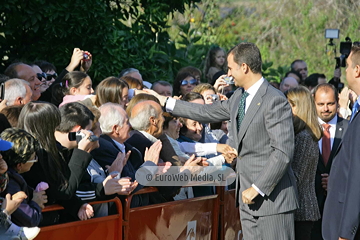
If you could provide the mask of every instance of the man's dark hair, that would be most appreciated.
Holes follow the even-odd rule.
[[[229,54],[233,54],[234,61],[239,65],[243,63],[247,64],[253,73],[257,74],[261,74],[262,72],[262,62],[261,55],[260,51],[256,45],[252,43],[247,43],[243,42],[233,47],[229,52]]]
[[[305,86],[310,87],[316,87],[318,84],[318,79],[321,78],[325,78],[327,77],[323,74],[316,73],[312,74],[306,78],[304,84],[305,82]]]
[[[16,67],[22,64],[26,64],[22,62],[16,62],[11,64],[5,69],[5,70],[4,74],[10,78],[19,78],[18,73],[16,69]]]
[[[300,62],[304,62],[306,61],[299,59],[294,60],[291,64],[291,70],[294,71],[295,71],[294,66],[296,63]]]
[[[60,125],[56,128],[56,130],[63,133],[67,133],[71,131],[75,126],[80,125],[83,130],[90,122],[90,120],[94,121],[94,116],[93,114],[87,107],[80,103],[76,102],[71,102],[73,103],[68,103],[59,108],[61,116],[61,121]]]
[[[339,98],[338,94],[338,90],[336,89],[334,85],[327,83],[323,83],[318,85],[313,89],[313,95],[315,100],[316,93],[319,91],[325,91],[323,92],[333,91],[336,102],[338,102]]]
[[[56,72],[56,67],[52,64],[46,61],[42,60],[38,60],[33,63],[34,64],[40,67],[40,69],[44,72],[52,71],[52,70]]]
[[[172,87],[171,83],[168,83],[170,82],[159,80],[161,81],[157,81],[153,83],[151,89],[154,89],[155,86],[159,84],[163,86],[168,86]]]

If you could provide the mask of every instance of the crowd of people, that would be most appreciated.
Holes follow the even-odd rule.
[[[134,68],[129,68],[102,80],[95,88],[87,72],[91,67],[93,57],[90,52],[75,48],[67,67],[58,74],[54,65],[44,60],[31,63],[16,62],[8,66],[0,80],[4,87],[0,104],[0,193],[3,198],[0,215],[1,234],[19,239],[34,239],[42,226],[109,215],[115,212],[111,202],[92,206],[88,202],[111,199],[117,197],[121,200],[145,187],[136,180],[136,171],[142,168],[159,166],[160,173],[165,173],[170,166],[225,166],[233,168],[237,173],[236,183],[228,188],[234,187],[245,239],[354,239],[359,223],[359,211],[348,213],[359,194],[353,179],[357,179],[356,146],[352,143],[350,134],[356,134],[358,98],[360,83],[360,50],[354,47],[349,57],[346,76],[349,84],[339,94],[336,85],[328,83],[324,74],[316,73],[309,75],[306,62],[296,59],[280,83],[269,82],[262,76],[260,51],[253,43],[241,43],[230,50],[228,54],[221,47],[212,47],[207,54],[203,71],[193,66],[188,66],[179,70],[172,84],[162,80],[151,83],[143,80],[140,72]],[[214,194],[215,188],[207,186],[158,186],[158,192],[132,196],[131,207],[135,207]],[[62,205],[66,210],[42,213],[44,206],[56,203]],[[331,210],[338,202],[337,217],[331,215]],[[333,81],[340,78],[341,71],[336,69]],[[348,164],[344,168],[341,163],[345,157]],[[327,222],[333,227],[330,231]],[[343,216],[351,215],[349,220]]]

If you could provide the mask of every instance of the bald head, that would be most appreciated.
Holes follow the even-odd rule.
[[[130,123],[135,130],[141,131],[145,131],[154,136],[154,137],[158,137],[162,132],[162,127],[164,120],[162,113],[163,112],[161,106],[157,103],[153,101],[143,101],[136,104],[133,108],[131,112]]]
[[[280,84],[280,88],[279,86],[280,91],[285,92],[290,89],[294,88],[298,86],[298,82],[295,78],[291,77],[286,77],[286,79],[285,77],[281,83]]]
[[[32,67],[26,64],[22,63],[14,63],[16,64],[12,64],[5,70],[5,74],[11,78],[19,78],[24,80],[30,83],[30,87],[32,91],[32,100],[38,100],[41,95],[40,88],[41,81],[38,79],[36,73]]]

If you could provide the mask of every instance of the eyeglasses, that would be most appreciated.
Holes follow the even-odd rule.
[[[26,163],[33,163],[38,162],[38,158],[36,154],[35,159],[27,161]]]
[[[188,84],[193,85],[197,85],[198,83],[199,82],[195,79],[190,79],[192,80],[182,80],[181,82],[181,86],[184,86]]]
[[[44,73],[37,73],[37,77],[41,82],[43,78],[46,79],[47,78],[47,74],[43,72]]]
[[[52,78],[56,79],[58,76],[58,74],[56,73],[52,74],[46,74],[46,80],[48,81],[52,80]]]

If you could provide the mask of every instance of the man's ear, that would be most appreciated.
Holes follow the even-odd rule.
[[[157,123],[157,119],[154,117],[152,116],[149,118],[151,125],[156,125]]]
[[[14,102],[16,106],[17,105],[22,105],[23,104],[22,100],[23,102],[23,98],[21,97],[17,97]]]
[[[112,128],[112,132],[118,134],[118,133],[121,128],[120,129],[119,125],[113,125]]]
[[[248,73],[250,70],[249,66],[245,63],[242,63],[241,68],[243,72],[244,73]]]
[[[356,78],[360,78],[360,65],[356,65],[354,70],[355,72],[355,76]]]

